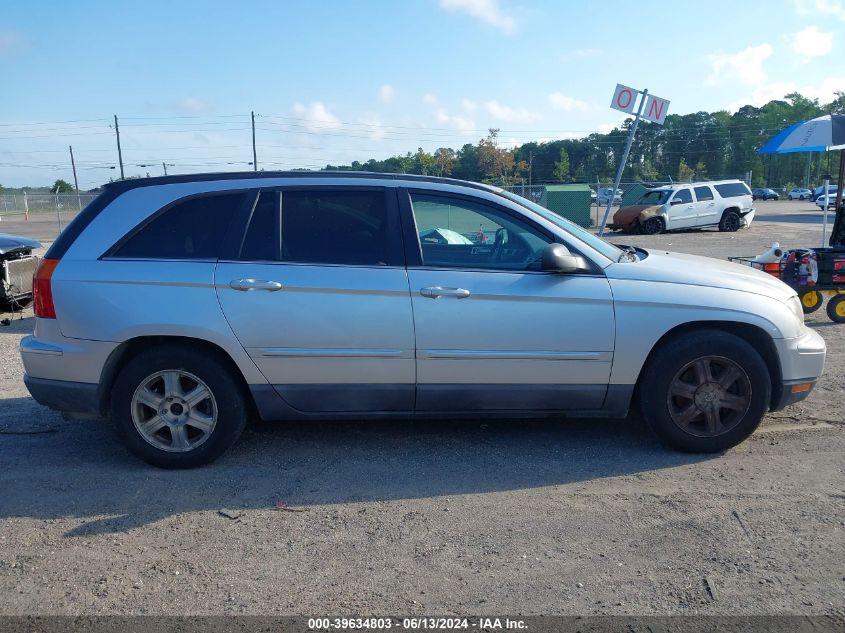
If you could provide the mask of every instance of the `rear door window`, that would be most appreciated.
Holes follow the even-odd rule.
[[[709,186],[699,186],[694,188],[694,191],[697,201],[709,201],[714,199],[714,195],[712,191]]]
[[[361,190],[348,189],[314,188],[310,189],[285,189],[278,191],[262,191],[251,216],[240,253],[240,260],[257,261],[276,261],[336,265],[385,266],[390,262],[390,251],[401,248],[401,244],[391,245],[390,210],[384,189]]]
[[[223,240],[234,214],[242,203],[244,193],[205,195],[192,197],[166,207],[116,245],[108,255],[114,257],[140,259],[215,260],[219,257]]]

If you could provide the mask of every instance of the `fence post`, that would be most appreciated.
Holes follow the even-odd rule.
[[[25,221],[29,221],[28,205],[27,192],[24,190],[23,194],[24,196],[25,219]]]

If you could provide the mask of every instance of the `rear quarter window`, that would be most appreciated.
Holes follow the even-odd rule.
[[[244,193],[203,195],[174,203],[153,215],[150,219],[135,229],[111,249],[107,256],[121,258],[146,259],[215,260],[219,257],[223,240],[234,214],[242,203]]]
[[[745,183],[726,183],[715,185],[715,188],[723,198],[738,197],[740,196],[751,195],[751,191]]]

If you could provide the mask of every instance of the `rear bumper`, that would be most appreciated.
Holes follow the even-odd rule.
[[[24,383],[32,396],[38,403],[60,412],[94,415],[99,415],[98,384],[85,383],[39,378],[37,378],[24,374]]]

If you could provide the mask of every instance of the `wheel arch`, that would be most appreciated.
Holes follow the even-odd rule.
[[[122,368],[139,353],[156,346],[173,345],[189,345],[196,349],[200,349],[215,356],[219,360],[230,368],[232,375],[243,390],[244,397],[250,408],[250,414],[255,415],[257,408],[245,377],[235,361],[223,348],[216,344],[200,338],[172,335],[150,335],[134,337],[123,342],[111,352],[102,369],[98,392],[98,405],[101,415],[106,415],[109,408],[112,389],[117,376]]]
[[[671,339],[702,330],[718,330],[732,334],[750,343],[760,354],[769,371],[771,383],[771,403],[779,403],[783,386],[782,371],[776,347],[770,335],[759,326],[737,321],[704,320],[689,322],[677,325],[666,332],[654,343],[639,372],[633,395],[634,400],[638,399],[642,379],[657,350]]]

